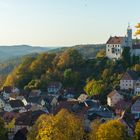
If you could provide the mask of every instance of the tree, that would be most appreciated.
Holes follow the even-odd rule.
[[[96,58],[104,58],[106,55],[106,53],[104,49],[102,49],[97,53]]]
[[[73,49],[70,49],[64,52],[60,55],[59,60],[57,64],[57,67],[61,69],[65,69],[70,68],[73,70],[78,69],[76,68],[80,69],[78,68],[83,64],[83,60],[82,56],[77,50]]]
[[[136,30],[135,35],[140,35],[140,23],[139,23],[135,26],[137,28],[137,32]]]
[[[58,129],[59,129],[63,136],[63,140],[82,140],[84,133],[83,127],[83,123],[82,120],[77,117],[73,114],[68,112],[67,110],[63,109],[56,115],[56,125]]]
[[[131,59],[130,48],[128,47],[124,47],[122,54],[122,60],[127,68],[128,67],[131,65]]]
[[[102,76],[103,80],[107,81],[109,78],[110,73],[109,69],[104,69],[103,74],[102,72]]]
[[[0,118],[0,140],[7,140],[6,133],[5,125],[3,120],[4,119]]]
[[[69,87],[73,87],[78,88],[79,85],[80,87],[80,74],[77,72],[72,71],[72,69],[66,69],[64,72],[64,86]]]
[[[34,125],[33,126],[29,132],[27,138],[29,140],[64,140],[82,140],[84,133],[82,122],[81,120],[72,114],[70,113],[66,110],[62,109],[56,116],[48,115],[41,115]]]
[[[140,72],[140,64],[135,64],[133,69],[138,72]]]
[[[109,121],[100,125],[97,133],[97,140],[126,140],[128,138],[127,134],[127,130],[125,125],[123,125],[120,121],[116,120],[112,120],[110,121]]]
[[[135,139],[138,140],[140,139],[140,120],[139,120],[136,125],[135,130]]]
[[[84,88],[84,91],[89,95],[87,96],[97,95],[101,94],[104,90],[106,88],[106,84],[104,83],[102,83],[104,82],[100,80],[98,81],[94,80],[90,80],[90,82],[89,80]]]
[[[91,125],[91,131],[89,135],[89,140],[97,140],[97,134],[99,127],[101,124],[102,123],[98,120],[94,120]]]

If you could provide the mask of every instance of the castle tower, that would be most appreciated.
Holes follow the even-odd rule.
[[[127,32],[127,47],[128,45],[131,49],[132,47],[132,30],[130,26],[131,25],[128,25]]]

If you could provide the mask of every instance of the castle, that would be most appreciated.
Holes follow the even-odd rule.
[[[130,49],[131,56],[135,55],[136,56],[140,56],[140,44],[133,44],[132,33],[132,28],[131,30],[130,26],[128,26],[127,31],[127,35],[122,37],[118,36],[110,37],[107,42],[106,45],[106,56],[111,59],[120,59],[122,55],[123,50],[125,47],[129,47]]]

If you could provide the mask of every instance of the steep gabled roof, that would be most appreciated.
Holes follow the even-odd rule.
[[[33,111],[25,112],[18,115],[20,116],[16,118],[16,120],[15,124],[18,125],[25,125],[32,126],[38,118],[40,115],[45,114],[47,113],[41,110],[36,110],[38,111]]]
[[[22,101],[20,100],[10,100],[9,103],[10,104],[12,108],[19,107],[23,107],[24,105]]]
[[[138,80],[138,76],[137,72],[132,70],[128,70],[123,76],[121,80]]]
[[[110,37],[106,44],[121,44],[124,40],[125,37],[120,37],[114,36],[116,37]]]
[[[131,47],[134,49],[140,49],[140,44],[135,44]]]
[[[121,96],[116,90],[115,90],[111,92],[106,96],[110,98],[111,98],[116,94],[120,95]]]
[[[137,101],[132,105],[131,110],[137,112],[137,111],[140,112],[140,99],[137,99],[139,100],[135,100]]]

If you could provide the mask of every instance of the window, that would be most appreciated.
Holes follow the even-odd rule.
[[[110,51],[110,49],[107,50]]]
[[[118,55],[117,52],[116,55]]]

